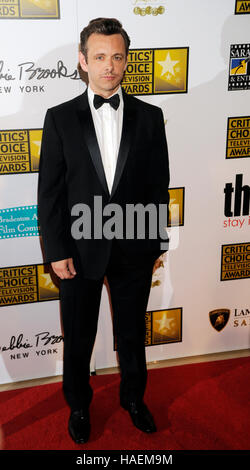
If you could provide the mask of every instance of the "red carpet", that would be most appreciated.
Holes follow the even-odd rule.
[[[119,375],[94,376],[90,379],[94,390],[94,398],[91,405],[91,417],[92,429],[90,441],[84,446],[76,446],[67,434],[67,424],[69,411],[63,397],[60,383],[0,393],[0,420],[4,436],[4,450],[74,450],[78,449],[95,450],[239,450],[250,450],[250,358],[245,358],[165,368],[149,371],[148,385],[145,400],[154,415],[158,429],[157,433],[148,436],[134,428],[127,413],[119,405]]]

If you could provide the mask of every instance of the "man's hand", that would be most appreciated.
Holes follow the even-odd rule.
[[[51,263],[52,268],[56,275],[61,279],[71,279],[75,277],[76,273],[73,262],[73,258],[70,258],[66,259],[54,262]]]

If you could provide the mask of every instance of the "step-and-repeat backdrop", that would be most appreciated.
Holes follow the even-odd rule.
[[[62,374],[63,339],[57,281],[43,261],[37,216],[37,187],[40,149],[44,117],[47,108],[72,98],[87,88],[78,73],[78,47],[80,30],[92,19],[98,17],[117,17],[131,36],[131,49],[123,86],[128,93],[162,108],[166,124],[171,167],[169,232],[171,248],[154,274],[146,316],[147,333],[146,348],[148,362],[158,360],[249,348],[250,339],[250,313],[249,290],[250,266],[250,173],[249,168],[250,144],[250,0],[127,0],[120,2],[113,0],[0,0],[0,294],[0,383]],[[117,365],[108,291],[104,284],[100,313],[98,333],[92,360],[92,370]]]

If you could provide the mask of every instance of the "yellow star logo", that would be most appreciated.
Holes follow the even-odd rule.
[[[43,273],[45,274],[40,274],[40,278],[43,278],[41,284],[43,284],[43,287],[47,287],[46,288],[54,290],[57,289],[53,282],[52,281],[49,273]]]
[[[162,68],[161,76],[162,76],[168,73],[174,76],[175,76],[175,72],[174,69],[175,65],[179,63],[179,60],[177,61],[172,60],[169,52],[168,52],[164,61],[158,61],[158,63]],[[168,74],[167,78],[170,79],[169,76]]]
[[[161,319],[162,320],[156,320],[155,322],[159,324],[158,329],[160,333],[165,334],[168,332],[166,331],[171,331],[172,327],[171,326],[172,319],[167,318],[167,314],[165,312],[164,314]]]

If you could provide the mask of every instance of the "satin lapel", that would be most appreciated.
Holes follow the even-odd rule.
[[[101,156],[101,155],[96,135],[93,121],[91,111],[89,106],[86,91],[82,96],[81,105],[78,110],[78,115],[80,120],[81,128],[83,131],[84,138],[94,165],[98,176],[103,188],[108,195],[110,195],[108,188]]]
[[[111,198],[112,198],[118,186],[127,159],[131,144],[132,130],[132,126],[134,115],[134,111],[129,105],[127,101],[127,97],[123,95],[124,97],[124,107],[123,124],[122,133],[119,151],[118,155],[116,168],[114,180],[111,193]]]

